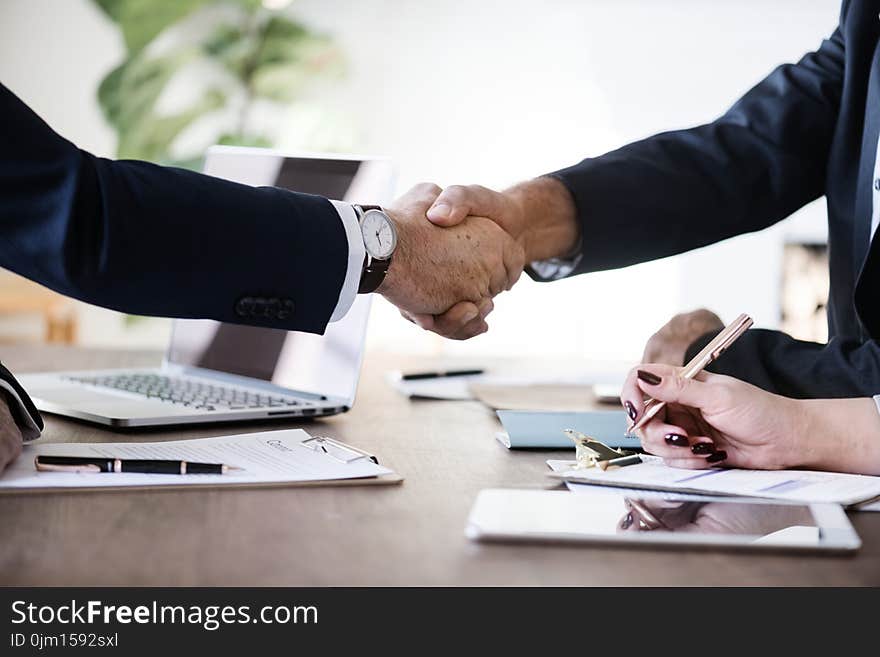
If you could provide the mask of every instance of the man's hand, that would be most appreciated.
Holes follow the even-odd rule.
[[[429,220],[436,225],[447,227],[457,225],[470,216],[489,217],[523,246],[524,251],[528,251],[526,241],[528,236],[526,228],[525,208],[517,197],[476,185],[464,186],[454,185],[443,190],[426,213]]]
[[[690,312],[676,315],[647,341],[641,363],[660,363],[678,366],[684,365],[684,357],[687,350],[696,339],[710,331],[723,329],[724,325],[720,318],[712,312],[706,309],[701,309]]]
[[[573,199],[565,186],[554,178],[539,178],[515,186],[501,193],[478,185],[448,187],[439,194],[427,212],[427,218],[437,226],[453,227],[473,216],[489,218],[508,233],[523,251],[525,262],[563,256],[572,252],[578,242],[580,233]],[[459,303],[440,315],[410,314],[408,318],[425,328],[444,335],[466,338],[482,332],[488,328],[483,321],[478,325],[481,330],[474,334],[474,322],[466,323],[476,309],[472,303]],[[483,316],[492,309],[485,303],[478,311]]]
[[[470,217],[447,228],[436,226],[425,220],[426,213],[441,191],[436,185],[422,184],[416,186],[386,209],[398,228],[398,246],[385,279],[377,291],[398,307],[404,316],[426,328],[452,338],[464,339],[486,331],[485,317],[493,308],[492,298],[513,285],[523,270],[525,262],[523,247],[493,221],[480,217]],[[440,315],[452,308],[451,321],[433,321],[433,316]]]
[[[4,396],[0,393],[0,471],[21,454],[23,441],[22,436],[19,429],[14,420],[8,407]]]
[[[427,212],[428,219],[437,225],[452,226],[473,215],[490,218],[512,236],[523,247],[527,262],[565,256],[571,253],[579,242],[580,232],[574,202],[568,189],[556,178],[544,177],[518,184],[502,192],[497,192],[479,185],[461,186],[451,186],[442,191]]]

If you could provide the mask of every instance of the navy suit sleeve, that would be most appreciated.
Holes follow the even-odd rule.
[[[55,133],[17,97],[0,84],[0,265],[68,296],[128,313],[185,318],[203,318],[292,330],[322,333],[338,300],[347,267],[348,245],[342,222],[332,204],[324,198],[269,187],[255,188],[184,170],[135,161],[112,161],[90,155]],[[252,304],[252,298],[280,301]],[[255,314],[254,308],[270,309]]]
[[[575,201],[583,237],[583,257],[573,274],[620,267],[672,255],[772,225],[808,202],[824,194],[826,164],[839,109],[843,85],[844,42],[840,28],[815,51],[806,55],[796,64],[780,66],[747,93],[716,121],[695,128],[659,134],[552,174],[567,186]]]
[[[706,369],[710,371],[746,380],[768,391],[794,398],[826,398],[871,397],[880,393],[880,344],[873,340],[862,343],[833,337],[827,344],[800,341],[778,331],[753,329],[748,331],[717,361]],[[685,361],[693,357],[715,334],[707,334],[696,341],[686,352]]]

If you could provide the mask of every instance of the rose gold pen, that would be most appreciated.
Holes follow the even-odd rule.
[[[627,498],[626,502],[630,508],[630,513],[634,510],[640,515],[639,526],[639,530],[670,529],[667,525],[650,511],[640,501]]]
[[[749,328],[753,325],[753,321],[747,314],[742,314],[727,326],[697,354],[685,365],[681,374],[683,378],[692,379],[708,365],[716,360],[725,351]],[[646,424],[665,407],[666,402],[650,398],[645,403],[644,410],[641,418],[627,429],[626,435],[632,435]]]

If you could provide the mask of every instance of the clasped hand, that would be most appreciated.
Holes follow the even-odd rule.
[[[424,328],[453,339],[466,339],[487,331],[486,317],[494,307],[493,297],[516,284],[525,266],[525,252],[522,244],[496,222],[485,217],[464,214],[446,225],[435,225],[425,217],[438,198],[442,190],[434,184],[418,184],[386,209],[398,228],[398,247],[386,278],[377,291],[398,307],[403,316]]]

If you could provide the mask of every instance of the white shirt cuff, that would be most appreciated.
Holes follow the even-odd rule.
[[[880,395],[878,395],[873,398],[878,408],[878,412],[880,412]]]
[[[582,245],[582,238],[572,256],[568,257],[555,258],[539,261],[534,261],[530,263],[530,267],[534,273],[543,280],[548,281],[558,280],[569,276],[578,266],[583,258]]]
[[[334,322],[344,317],[355,301],[360,281],[365,255],[365,249],[359,223],[354,209],[350,204],[339,201],[331,201],[338,213],[343,224],[348,241],[348,256],[347,271],[334,312],[329,321]]]
[[[41,433],[40,429],[36,422],[30,414],[16,390],[8,383],[4,380],[0,380],[0,391],[5,391],[8,395],[7,399],[18,406],[20,413],[16,414],[13,410],[13,419],[19,417],[23,419],[24,425],[19,425],[19,429],[25,442],[30,441],[40,437]]]

